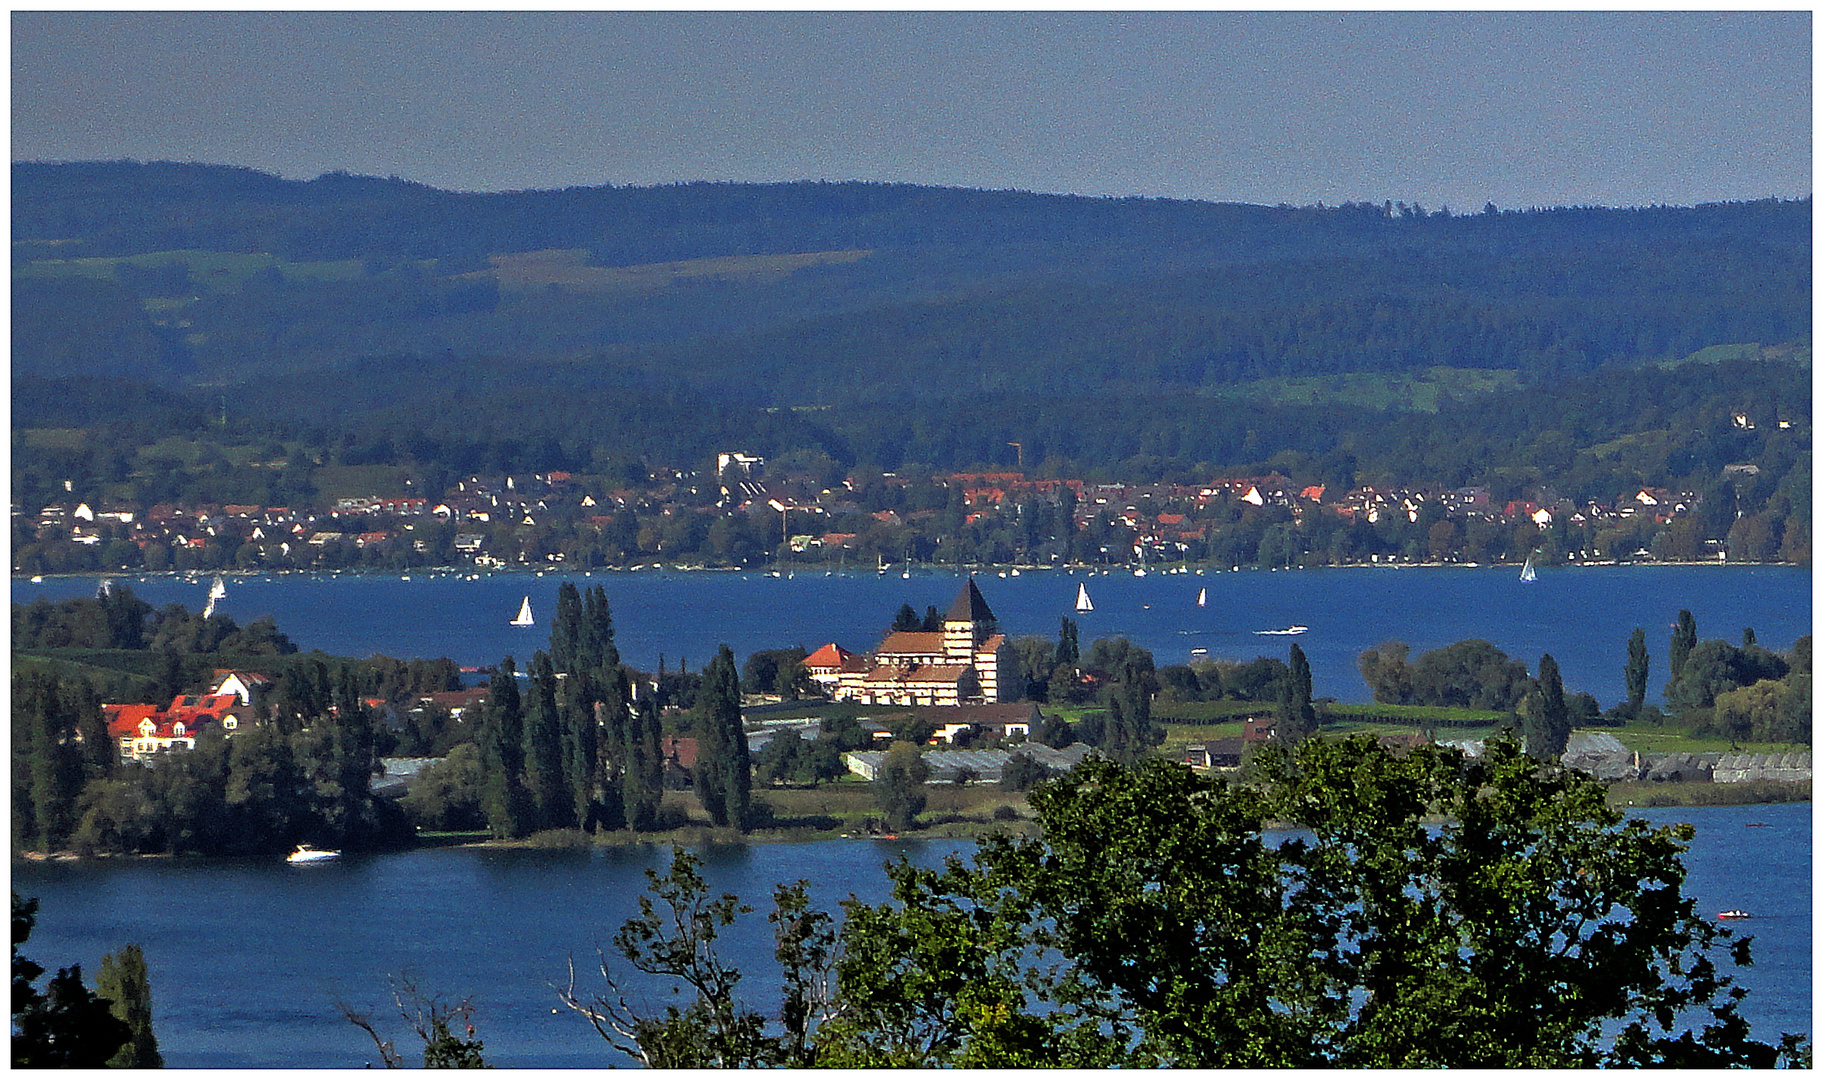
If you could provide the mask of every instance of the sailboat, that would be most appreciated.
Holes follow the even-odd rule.
[[[1206,587],[1199,590],[1196,602],[1197,607],[1206,607],[1207,602]]]
[[[1537,579],[1537,575],[1532,558],[1529,554],[1522,568],[1519,578],[1521,582],[1526,583],[1535,582]]]
[[[510,625],[525,627],[534,626],[534,620],[529,601],[529,594],[524,599],[517,615],[510,621]]]
[[[202,617],[206,619],[213,615],[218,601],[226,596],[225,585],[221,576],[215,575],[208,594],[208,600]]]
[[[1079,612],[1089,612],[1093,610],[1093,605],[1086,588],[1086,583],[1080,583],[1074,609]]]

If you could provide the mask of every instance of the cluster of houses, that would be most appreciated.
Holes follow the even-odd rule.
[[[402,544],[421,554],[429,550],[421,522],[452,523],[454,542],[436,553],[486,566],[515,560],[513,552],[489,550],[500,529],[552,525],[604,528],[624,511],[669,518],[681,514],[744,515],[798,530],[781,538],[793,552],[854,547],[859,528],[898,528],[938,514],[935,510],[867,509],[853,480],[826,487],[805,476],[769,477],[763,457],[737,452],[719,456],[717,486],[702,491],[681,471],[657,476],[643,489],[600,490],[563,471],[462,479],[438,497],[343,497],[327,508],[159,504],[147,507],[73,499],[40,507],[34,524],[38,541],[94,545],[122,539],[144,550],[155,543],[171,550],[251,546],[266,560],[301,562],[329,545],[347,545],[359,552],[385,552]],[[1625,493],[1608,503],[1572,501],[1545,489],[1496,505],[1486,487],[1435,490],[1365,486],[1338,493],[1319,485],[1299,487],[1280,475],[1220,479],[1202,484],[1098,484],[1076,479],[1038,479],[1018,471],[953,473],[931,481],[954,492],[971,524],[1034,500],[1073,507],[1073,529],[1082,534],[1100,515],[1133,532],[1135,550],[1171,551],[1210,537],[1204,511],[1234,502],[1287,508],[1295,517],[1326,512],[1346,520],[1414,522],[1433,504],[1448,518],[1596,526],[1632,519],[1666,523],[1695,506],[1695,495],[1651,487]],[[890,488],[926,483],[888,474],[879,481]]]
[[[176,696],[167,704],[104,704],[101,709],[111,737],[124,760],[142,761],[175,749],[194,749],[197,737],[211,725],[229,733],[254,724],[273,681],[263,674],[222,669],[215,672],[208,689],[198,694]]]

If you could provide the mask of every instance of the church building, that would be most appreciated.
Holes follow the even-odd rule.
[[[835,691],[836,699],[874,705],[949,706],[998,703],[1015,697],[1014,687],[1002,685],[1003,674],[1010,680],[1013,664],[1011,647],[971,577],[943,619],[941,632],[901,631],[891,633],[869,657],[854,657],[842,665]]]

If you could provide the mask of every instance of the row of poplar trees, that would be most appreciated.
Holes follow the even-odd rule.
[[[523,694],[512,657],[504,658],[492,676],[477,732],[483,770],[482,806],[494,837],[516,839],[544,829],[651,829],[657,827],[664,769],[656,698],[648,693],[635,703],[629,673],[620,662],[608,603],[600,585],[584,594],[567,581],[559,588],[548,650],[533,654]]]

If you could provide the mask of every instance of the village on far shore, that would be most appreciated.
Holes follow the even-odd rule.
[[[289,569],[592,568],[667,564],[679,567],[819,566],[859,570],[897,565],[1159,565],[1175,563],[1264,567],[1393,563],[1607,562],[1800,562],[1808,559],[1808,530],[1784,529],[1763,516],[1705,511],[1701,493],[1646,486],[1628,489],[1607,500],[1571,499],[1544,483],[1500,493],[1487,486],[1432,488],[1353,484],[1345,479],[1300,486],[1281,474],[1213,477],[1202,483],[1122,483],[1033,476],[1023,470],[960,472],[928,477],[818,471],[743,452],[723,452],[714,470],[658,469],[637,486],[562,471],[461,477],[442,491],[416,494],[417,480],[400,478],[401,494],[338,495],[319,506],[158,502],[145,505],[62,484],[69,498],[34,508],[12,506],[15,573],[272,571]],[[1751,482],[1759,466],[1745,461],[1724,467],[1719,482]],[[1739,413],[1734,424],[1751,428],[1757,419]]]

